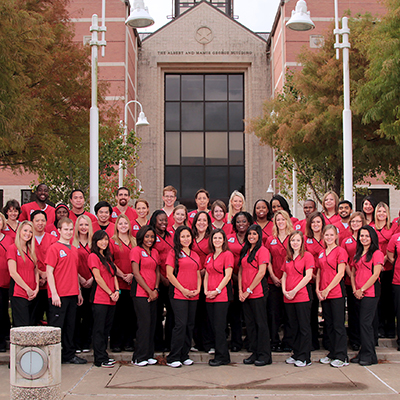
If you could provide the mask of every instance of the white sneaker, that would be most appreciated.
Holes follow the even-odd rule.
[[[190,349],[191,352],[198,352],[199,350],[194,346],[193,345]]]
[[[114,364],[116,363],[116,360],[111,358],[110,357],[108,362]]]
[[[90,351],[91,350],[86,348],[81,351],[84,353],[89,353]]]
[[[147,361],[149,365],[152,365],[157,364],[158,361],[157,360],[153,358],[149,358]]]
[[[211,348],[208,352],[208,354],[215,354],[215,348]]]
[[[78,354],[80,354],[82,351],[83,350],[77,349],[76,349],[75,353]]]
[[[296,360],[292,357],[290,357],[286,359],[285,362],[287,364],[295,364]]]
[[[332,362],[332,358],[331,360],[328,356],[322,358],[318,361],[322,364],[330,364]]]
[[[147,366],[148,365],[148,361],[145,360],[140,362],[136,361],[134,363],[135,365],[141,367]]]
[[[331,361],[330,365],[333,367],[338,368],[345,367],[343,366],[348,366],[349,364],[350,363],[346,360],[347,361],[342,361],[338,359],[334,359],[336,360]]]
[[[194,361],[190,359],[186,359],[183,363],[183,365],[188,366],[192,365],[194,362]]]
[[[294,364],[297,367],[304,367],[308,366],[312,364],[311,361],[308,363],[306,361],[296,360]]]
[[[167,363],[167,366],[169,366],[173,368],[178,368],[182,366],[182,363],[179,361],[175,361],[171,363]]]

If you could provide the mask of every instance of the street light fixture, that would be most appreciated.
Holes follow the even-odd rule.
[[[133,5],[131,5],[130,14],[125,23],[127,25],[133,28],[145,28],[150,26],[154,24],[155,22],[148,12],[148,8],[144,6],[144,0],[134,0]]]
[[[266,192],[266,193],[273,194],[275,193],[274,187],[272,186],[272,182],[275,180],[277,180],[277,178],[272,178],[270,181],[269,186]],[[280,189],[278,189],[278,194],[280,191]]]
[[[136,123],[136,127],[143,126],[148,126],[149,124],[143,110],[141,103],[135,100],[131,100],[125,104],[124,111],[124,124],[123,143],[126,144],[126,140],[128,132],[128,107],[131,103],[135,103],[139,105],[140,109],[140,111],[138,119]],[[119,164],[119,187],[123,186],[124,171],[125,171],[124,165],[124,161],[120,159]],[[141,188],[141,184],[140,182],[140,186]]]
[[[307,3],[303,0],[299,0],[296,5],[295,10],[292,11],[292,15],[286,25],[289,28],[296,31],[305,31],[314,29],[315,25],[311,19],[309,10],[307,12]]]
[[[338,0],[334,0],[335,14],[335,27],[334,32],[336,39],[334,46],[336,50],[336,58],[339,59],[339,49],[343,49],[343,76],[344,98],[343,121],[343,157],[344,195],[345,200],[353,201],[353,162],[352,139],[352,116],[350,106],[350,85],[349,62],[349,54],[350,44],[348,39],[350,31],[348,27],[348,17],[342,17],[342,29],[339,29],[338,6]],[[300,16],[300,6],[302,13],[307,7],[304,0],[298,0],[296,8],[286,25],[290,29],[298,31],[305,31],[315,27],[314,23],[310,20],[311,24],[306,22],[302,24],[294,23]],[[339,35],[342,35],[342,44],[339,40]]]

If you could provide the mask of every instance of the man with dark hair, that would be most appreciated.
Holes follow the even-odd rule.
[[[114,229],[115,223],[110,222],[110,218],[112,211],[112,207],[107,201],[101,201],[96,204],[94,208],[97,219],[97,221],[93,222],[93,233],[99,230],[105,230],[110,238],[114,235]]]
[[[304,202],[303,206],[303,210],[305,217],[304,219],[299,221],[294,224],[294,228],[295,230],[299,230],[303,232],[304,235],[306,226],[307,218],[311,213],[317,210],[316,202],[312,199],[308,199]]]
[[[24,204],[21,207],[21,213],[19,217],[19,221],[30,220],[30,215],[36,210],[42,210],[46,213],[47,219],[47,224],[51,224],[54,223],[55,217],[55,212],[53,207],[46,203],[49,197],[49,189],[47,185],[42,183],[37,186],[35,193],[35,201]]]
[[[352,213],[352,210],[353,206],[351,202],[347,200],[343,200],[338,203],[339,216],[341,217],[341,221],[335,223],[336,228],[337,227],[339,235],[339,244],[346,238],[352,235],[351,234],[351,233],[349,225],[349,220]]]
[[[129,189],[125,187],[118,188],[116,196],[117,206],[113,207],[111,214],[110,221],[114,224],[120,214],[125,214],[131,222],[135,221],[138,216],[136,210],[128,205],[131,198]]]
[[[76,189],[71,192],[70,197],[70,202],[72,207],[69,213],[69,218],[73,221],[74,225],[77,219],[80,215],[85,215],[89,217],[91,219],[92,223],[96,221],[97,221],[96,217],[92,214],[84,210],[85,202],[85,197],[83,191],[79,189]]]

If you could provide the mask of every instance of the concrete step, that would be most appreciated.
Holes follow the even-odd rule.
[[[376,347],[376,352],[380,362],[400,362],[400,351],[397,351],[397,343],[395,339],[379,339],[379,346]],[[128,352],[124,351],[120,353],[114,353],[110,351],[108,353],[110,358],[114,358],[118,362],[129,363],[132,359],[132,352]],[[197,352],[190,352],[190,356],[195,362],[204,363],[208,363],[209,359],[214,358],[214,355],[199,351]],[[231,352],[230,354],[232,363],[242,363],[244,359],[248,357],[249,353],[245,351],[241,351],[239,352]],[[291,354],[287,352],[280,352],[282,353],[272,352],[272,358],[274,362],[284,362]],[[311,355],[312,361],[316,362],[321,358],[326,356],[327,351],[322,348],[321,350],[313,351]],[[9,364],[9,351],[0,354],[0,364]],[[89,363],[93,362],[93,350],[88,353],[79,353],[79,357],[85,358]],[[349,358],[353,357],[358,353],[349,349],[348,354]],[[162,357],[167,355],[167,353],[156,353],[155,357]]]

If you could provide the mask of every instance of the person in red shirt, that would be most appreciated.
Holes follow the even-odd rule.
[[[111,328],[115,309],[115,305],[119,298],[119,289],[116,274],[116,268],[113,262],[109,246],[109,238],[105,231],[101,230],[93,233],[91,253],[88,258],[88,264],[94,278],[93,291],[91,297],[94,323],[93,324],[93,337],[94,365],[98,367],[110,368],[114,367],[115,360],[109,358],[107,351],[108,335]]]
[[[33,224],[29,221],[23,221],[18,228],[15,241],[7,250],[7,258],[9,273],[11,278],[10,289],[10,297],[13,323],[13,327],[28,326],[34,324],[34,312],[35,300],[39,290],[39,273],[36,265],[37,259],[35,249],[35,240],[33,234]]]
[[[26,220],[30,220],[30,215],[33,211],[38,210],[42,210],[46,213],[47,217],[47,224],[52,224],[54,221],[54,207],[50,206],[47,202],[49,197],[49,189],[47,185],[42,183],[37,186],[35,193],[35,201],[27,203],[22,205],[21,210],[21,215],[19,216],[19,220],[22,221]]]
[[[62,362],[69,364],[84,364],[88,361],[75,355],[74,335],[77,305],[81,305],[83,300],[80,290],[78,278],[78,252],[76,248],[70,244],[73,234],[73,222],[68,218],[64,218],[59,221],[59,225],[60,239],[48,249],[45,263],[46,267],[48,288],[49,306],[48,321],[49,325],[62,328]]]
[[[316,211],[317,211],[317,207],[316,202],[312,199],[307,199],[303,204],[303,212],[305,216],[305,218],[296,222],[294,226],[294,230],[299,230],[303,232],[303,234],[306,234],[306,227],[307,221],[309,216]]]
[[[105,230],[110,238],[114,235],[114,231],[115,223],[110,222],[110,218],[112,211],[112,207],[107,201],[101,201],[96,204],[94,208],[97,219],[97,221],[93,222],[92,227],[93,225],[93,232],[96,232],[98,230]]]
[[[243,211],[246,211],[245,200],[245,198],[243,194],[236,190],[232,192],[232,193],[229,200],[228,211],[228,218],[226,222],[231,223],[232,219],[236,213]]]
[[[214,359],[209,359],[209,366],[215,366],[225,365],[230,363],[230,358],[226,336],[227,315],[228,311],[229,303],[232,299],[233,295],[231,283],[231,278],[234,265],[234,259],[233,254],[229,251],[228,244],[225,232],[221,229],[215,229],[212,233],[209,240],[209,246],[212,252],[206,257],[205,268],[206,270],[204,278],[204,293],[206,297],[206,307],[213,331],[215,339],[215,354]]]
[[[359,232],[357,242],[357,247],[352,270],[351,280],[354,296],[355,294],[357,308],[359,312],[361,349],[358,354],[349,361],[352,363],[358,363],[363,366],[379,363],[378,362],[375,350],[375,341],[373,323],[380,294],[380,287],[379,276],[384,263],[384,255],[379,249],[379,244],[378,237],[375,230],[370,225],[364,225]]]
[[[361,209],[364,215],[367,224],[373,224],[374,221],[375,209],[378,203],[374,197],[370,196],[365,196],[362,201],[361,205]]]
[[[239,299],[243,304],[243,311],[249,343],[249,347],[250,357],[243,360],[243,364],[253,364],[256,366],[264,366],[272,363],[267,313],[267,304],[268,284],[265,276],[270,259],[270,253],[262,244],[262,231],[260,226],[254,224],[249,227],[246,233],[244,246],[240,254],[238,279],[239,283]]]
[[[338,235],[336,226],[330,224],[326,226],[323,231],[323,239],[325,244],[325,248],[319,255],[317,264],[316,293],[322,305],[324,319],[329,340],[329,352],[327,356],[320,359],[321,364],[329,364],[333,367],[339,368],[348,365],[347,348],[347,337],[345,325],[345,294],[344,277],[346,265],[348,258],[346,251],[338,245]]]
[[[156,234],[154,228],[147,225],[140,229],[137,235],[137,247],[133,248],[130,253],[130,257],[134,278],[131,289],[131,294],[136,313],[137,321],[136,345],[132,360],[135,365],[140,366],[153,365],[158,362],[154,357],[154,342],[157,314],[157,302],[160,278],[159,263],[159,256],[157,250],[154,249]]]
[[[74,229],[73,246],[78,249],[78,275],[81,288],[81,293],[83,298],[83,302],[81,306],[77,308],[76,321],[74,339],[76,347],[76,353],[87,353],[90,351],[90,347],[92,340],[93,319],[90,298],[93,282],[93,276],[88,264],[88,258],[91,251],[91,247],[93,232],[91,219],[86,215],[82,215],[77,218]]]
[[[21,212],[21,208],[19,202],[14,199],[12,200],[8,200],[3,210],[3,215],[7,218],[6,223],[2,228],[2,231],[5,235],[10,237],[15,242],[16,233],[19,223],[18,219]]]
[[[311,365],[311,335],[310,314],[312,294],[311,289],[308,284],[312,278],[313,270],[315,264],[313,256],[309,253],[305,251],[304,241],[304,237],[301,231],[294,231],[289,235],[288,242],[286,262],[282,265],[282,290],[284,297],[284,301],[293,340],[293,354],[285,362],[288,364],[293,364],[297,367],[303,367]]]
[[[226,235],[229,235],[233,233],[233,228],[231,223],[226,223],[226,215],[227,211],[226,206],[224,202],[220,200],[215,200],[211,206],[211,216],[214,221],[212,222],[213,228],[213,229],[220,228],[218,229],[223,229]]]
[[[136,240],[132,234],[132,229],[128,216],[124,214],[120,214],[116,221],[115,228],[115,232],[110,241],[110,249],[113,256],[114,263],[117,269],[118,284],[120,291],[119,301],[116,306],[113,323],[110,334],[110,346],[113,352],[118,353],[124,350],[129,352],[133,351],[133,344],[136,328],[136,317],[130,293],[133,276],[130,255],[131,250],[136,246]]]
[[[58,222],[61,219],[69,216],[69,210],[66,204],[61,203],[56,206],[55,211],[55,219],[53,223],[54,224],[47,225],[45,228],[45,232],[50,234],[54,236],[57,240],[59,239]]]
[[[340,217],[338,213],[338,209],[339,199],[336,193],[332,191],[328,191],[323,197],[322,201],[323,213],[325,220],[326,225],[331,224],[335,224],[340,221]]]
[[[278,194],[273,196],[270,202],[270,208],[273,216],[275,215],[277,211],[283,210],[283,211],[287,212],[293,225],[299,221],[296,217],[293,217],[288,203],[284,197]]]
[[[133,220],[130,221],[132,226],[132,234],[136,239],[136,235],[140,228],[148,224],[148,217],[150,210],[149,203],[144,199],[138,199],[135,203],[135,208],[137,215],[138,215],[136,219],[132,221]]]
[[[271,348],[273,352],[291,351],[291,347],[292,337],[290,337],[290,331],[287,324],[287,318],[284,307],[284,298],[281,287],[283,274],[282,267],[285,262],[289,237],[293,229],[292,223],[289,214],[283,210],[277,210],[274,215],[273,222],[274,224],[272,236],[269,236],[265,246],[269,251],[271,255],[271,259],[268,265],[269,277],[268,276],[269,292],[269,296],[267,305],[268,309],[268,322],[270,330]],[[284,335],[281,343],[279,335],[279,330],[282,324],[284,325]]]
[[[265,247],[268,237],[272,235],[273,224],[272,219],[272,214],[270,210],[270,207],[267,201],[263,199],[260,199],[255,202],[253,211],[253,215],[254,223],[259,225],[261,227],[263,235],[262,242]]]
[[[177,190],[172,186],[170,185],[165,187],[164,186],[162,199],[164,204],[164,205],[162,209],[166,214],[168,218],[168,225],[170,226],[174,223],[173,218],[173,216],[174,206],[177,199]]]
[[[201,211],[204,211],[209,214],[210,212],[208,208],[209,206],[210,200],[210,196],[208,191],[204,189],[200,189],[196,192],[195,197],[195,202],[197,206],[197,209],[190,212],[189,211],[188,218],[188,224],[190,227],[193,225],[193,221],[197,213]]]
[[[79,189],[74,189],[70,194],[70,202],[72,207],[69,213],[69,218],[73,221],[74,225],[77,219],[80,215],[85,215],[89,217],[93,223],[97,221],[97,218],[92,214],[84,210],[85,204],[85,197],[83,191]]]
[[[129,206],[129,202],[131,198],[129,189],[125,187],[118,188],[116,196],[117,206],[113,207],[111,213],[110,218],[110,222],[115,224],[118,216],[122,214],[126,215],[130,221],[134,221],[138,217],[137,213],[135,209]]]
[[[2,233],[2,229],[6,224],[6,220],[4,215],[0,212],[0,352],[6,352],[6,336],[9,336],[10,324],[10,320],[8,312],[9,298],[10,275],[9,273],[7,261],[7,252],[8,248],[12,246],[14,242],[10,237]]]
[[[166,262],[167,276],[170,282],[170,292],[171,304],[174,312],[175,324],[172,332],[171,345],[171,351],[167,357],[167,365],[174,368],[184,365],[192,365],[194,361],[189,358],[189,351],[191,347],[192,337],[195,320],[196,309],[202,282],[200,271],[202,267],[200,263],[200,258],[192,249],[194,237],[190,227],[182,226],[177,229],[174,239],[174,249],[169,252]]]
[[[37,258],[37,264],[40,280],[40,289],[36,298],[34,314],[35,314],[35,325],[44,321],[44,314],[48,315],[47,279],[46,272],[46,266],[45,261],[48,249],[53,243],[57,241],[57,238],[50,234],[45,232],[47,217],[45,212],[41,210],[35,210],[30,216],[33,226],[35,241],[35,250]]]
[[[338,208],[338,212],[340,217],[340,221],[336,222],[334,225],[337,227],[339,235],[339,244],[341,244],[344,239],[351,236],[351,233],[349,224],[349,220],[352,213],[352,210],[353,206],[351,202],[347,200],[343,200],[339,202]]]
[[[174,209],[171,215],[172,215],[173,220],[173,224],[168,226],[168,231],[172,237],[174,236],[176,229],[180,226],[187,226],[188,212],[186,206],[179,204]]]

